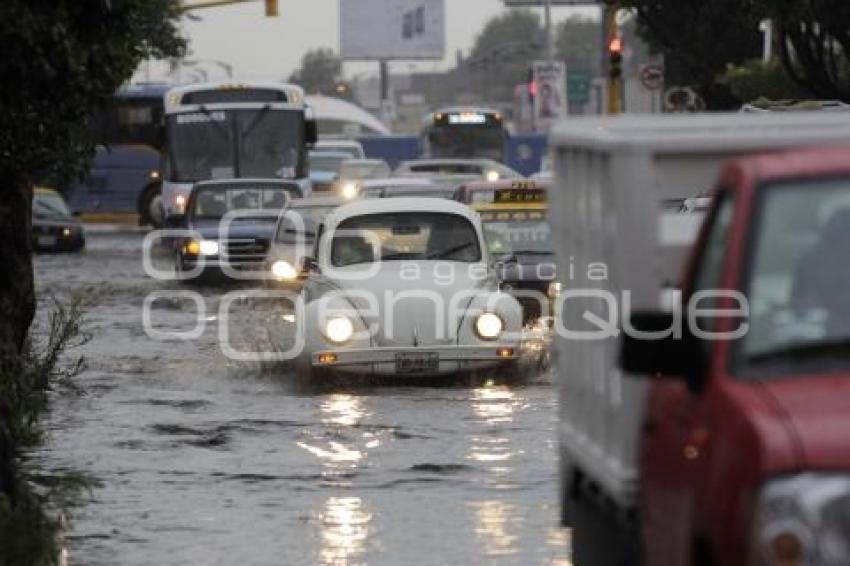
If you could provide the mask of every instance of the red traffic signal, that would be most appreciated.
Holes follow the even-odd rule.
[[[623,48],[623,41],[621,37],[614,37],[609,41],[608,48],[609,54],[622,54]]]

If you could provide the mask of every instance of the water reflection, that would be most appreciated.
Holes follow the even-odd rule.
[[[366,416],[361,397],[354,396],[347,394],[334,394],[329,396],[321,403],[320,408],[322,422],[326,424],[334,424],[344,426],[353,426],[358,424]]]
[[[506,487],[501,477],[509,473],[512,469],[509,462],[515,455],[510,438],[503,430],[503,425],[512,423],[518,408],[522,406],[522,402],[514,391],[506,386],[485,385],[472,391],[471,400],[471,406],[474,414],[485,426],[485,434],[472,435],[468,456],[472,460],[487,464],[490,474],[495,475],[497,487]]]
[[[514,505],[503,501],[489,500],[469,503],[475,513],[475,535],[484,544],[484,551],[487,556],[495,556],[512,554],[517,551],[516,544],[518,537],[508,531],[509,526],[513,530],[518,529],[522,521],[522,517],[517,514]]]
[[[361,498],[357,497],[342,497],[334,496],[328,498],[319,516],[321,532],[321,548],[319,552],[319,563],[325,565],[347,565],[361,564],[365,562],[363,555],[370,532],[370,524],[372,517]]]
[[[353,443],[344,442],[345,435],[340,435],[341,439],[327,440],[323,436],[310,442],[304,441],[295,442],[297,445],[320,459],[325,469],[323,475],[334,477],[342,471],[357,467],[358,462],[364,458],[366,454]],[[320,403],[319,409],[321,422],[326,425],[333,425],[346,428],[357,426],[366,415],[361,398],[346,394],[335,394],[329,396]],[[376,446],[373,439],[367,439],[366,447],[372,447]]]
[[[474,389],[472,393],[472,408],[477,417],[489,424],[512,422],[515,410],[519,404],[516,393],[507,386],[500,386],[487,385]]]

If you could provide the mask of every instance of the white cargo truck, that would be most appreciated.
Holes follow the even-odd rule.
[[[670,253],[670,245],[681,247],[693,237],[693,227],[661,219],[663,203],[698,196],[714,185],[721,163],[742,155],[804,146],[850,144],[850,115],[814,113],[746,115],[635,116],[580,118],[563,121],[552,130],[550,145],[554,159],[555,184],[550,194],[550,215],[563,280],[555,342],[560,403],[559,428],[562,503],[564,522],[573,525],[574,564],[638,563],[636,500],[640,485],[638,470],[639,445],[647,386],[645,381],[625,378],[618,365],[619,339],[609,331],[622,326],[622,310],[658,309],[662,290],[672,275],[682,264],[685,254]]]

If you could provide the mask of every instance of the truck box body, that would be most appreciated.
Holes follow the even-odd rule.
[[[662,287],[681,266],[670,248],[686,245],[695,230],[673,218],[660,222],[661,202],[694,196],[713,187],[721,162],[744,154],[806,146],[831,145],[850,142],[850,116],[812,112],[792,115],[741,115],[641,116],[602,118],[579,118],[561,122],[553,131],[550,142],[555,162],[555,189],[551,191],[549,218],[553,228],[563,286],[556,341],[560,398],[559,421],[562,470],[566,483],[573,480],[577,471],[622,508],[633,508],[638,483],[637,464],[639,434],[644,414],[646,382],[624,378],[618,367],[618,338],[590,339],[565,338],[564,329],[592,332],[600,328],[586,319],[589,312],[619,329],[625,314],[623,290],[630,293],[629,310],[658,308]],[[600,271],[593,264],[605,264],[607,277],[599,277]],[[607,299],[589,296],[588,292],[607,293]]]

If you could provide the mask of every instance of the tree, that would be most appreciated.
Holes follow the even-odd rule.
[[[470,56],[464,63],[474,74],[479,90],[487,100],[496,101],[512,100],[514,85],[527,82],[531,61],[542,58],[544,45],[543,30],[537,15],[527,10],[511,10],[489,20],[476,39]]]
[[[177,0],[4,0],[0,5],[0,143],[0,269],[0,377],[17,368],[35,310],[31,249],[31,187],[38,182],[67,180],[84,172],[93,153],[94,142],[90,137],[89,118],[97,108],[107,103],[109,98],[145,58],[179,55],[186,45],[177,32],[177,21],[180,12]],[[8,483],[11,476],[7,432],[11,428],[9,408],[0,397],[0,483]]]
[[[757,0],[757,4],[762,11],[765,18],[770,18],[776,25],[778,32],[779,55],[788,74],[795,82],[819,98],[850,101],[850,67],[847,57],[850,52],[850,4],[845,0]]]
[[[576,16],[571,17],[559,24],[555,41],[557,58],[565,62],[568,70],[579,69],[587,70],[593,76],[601,75],[600,62],[602,47],[600,25],[599,21]]]
[[[761,55],[762,39],[759,24],[764,12],[750,0],[623,0],[622,7],[633,9],[637,15],[639,33],[654,51],[664,54],[667,84],[691,85],[703,96],[709,109],[727,109],[739,104],[727,86],[717,80],[729,64],[738,65]]]
[[[295,83],[303,87],[307,93],[334,95],[337,81],[342,71],[342,61],[331,48],[319,48],[305,53],[301,60],[300,67],[291,74],[289,82]]]
[[[811,97],[812,93],[798,84],[790,77],[782,63],[779,59],[773,59],[766,63],[759,59],[749,61],[743,65],[738,66],[730,65],[720,80],[729,86],[732,93],[737,99],[743,102],[752,102],[758,99],[765,99],[774,101],[807,99]]]

